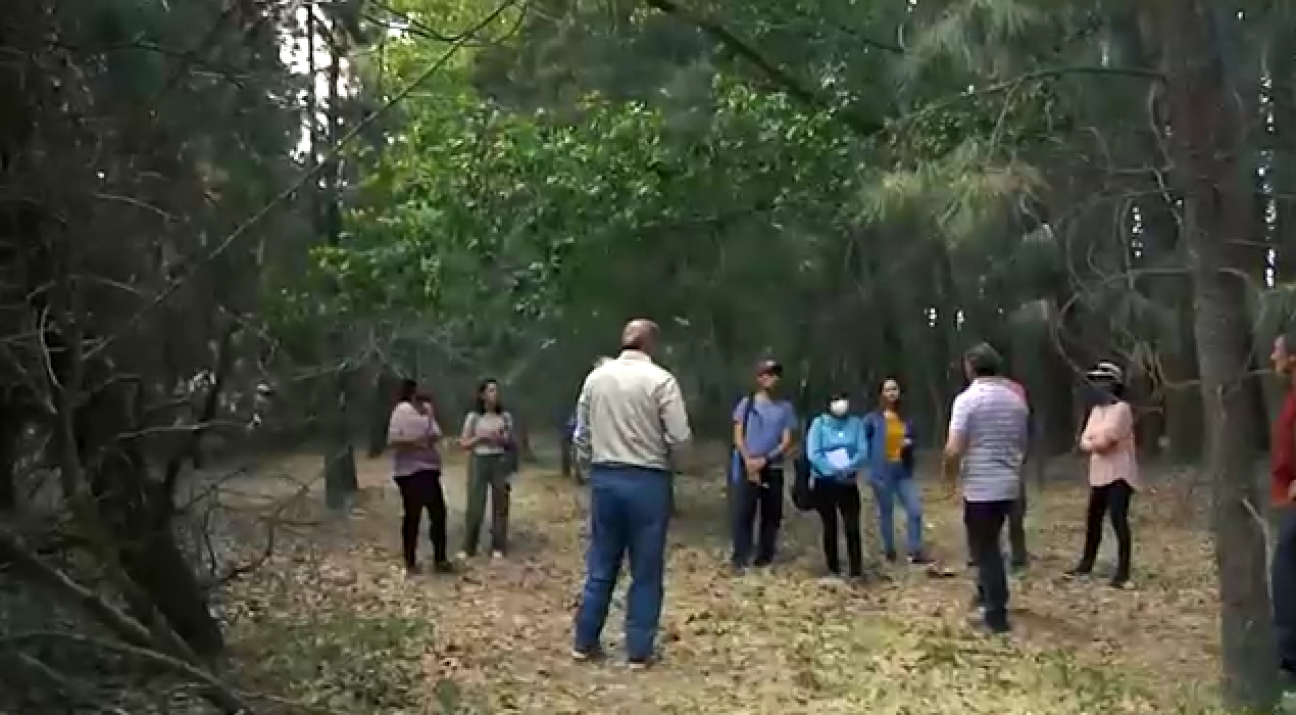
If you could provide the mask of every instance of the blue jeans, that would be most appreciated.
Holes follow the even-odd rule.
[[[877,505],[881,539],[885,550],[888,554],[896,552],[895,542],[894,511],[895,501],[900,502],[907,516],[908,555],[913,556],[921,553],[923,542],[922,510],[920,489],[914,477],[903,473],[903,466],[887,464],[869,476]]]
[[[586,558],[586,579],[575,623],[574,648],[588,653],[598,649],[623,557],[628,553],[631,579],[627,602],[625,627],[627,656],[631,661],[652,658],[662,608],[665,549],[671,509],[671,477],[667,471],[626,466],[592,465],[590,472],[591,498],[590,532]]]

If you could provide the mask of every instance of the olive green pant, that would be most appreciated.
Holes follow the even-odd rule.
[[[469,463],[468,488],[463,549],[468,555],[475,555],[485,512],[488,495],[491,503],[491,551],[505,552],[507,547],[509,508],[510,504],[509,461],[506,454],[472,454]]]

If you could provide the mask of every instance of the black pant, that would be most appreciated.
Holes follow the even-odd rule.
[[[986,623],[992,626],[1007,627],[1008,584],[1003,555],[1000,545],[1001,533],[1014,508],[1015,500],[981,502],[964,502],[964,519],[977,568],[977,597],[985,612]]]
[[[1023,479],[1018,497],[1014,504],[1008,519],[1009,527],[1009,536],[1012,564],[1017,567],[1025,567],[1028,560],[1024,522],[1028,507],[1027,492],[1025,481]]]
[[[1011,557],[1011,561],[1014,567],[1025,567],[1028,562],[1028,556],[1024,521],[1028,508],[1027,492],[1025,482],[1022,481],[1018,499],[1014,501],[1012,509],[1008,517],[1008,526]],[[966,535],[969,555],[968,562],[969,566],[975,567],[976,563],[975,550],[972,545],[973,538],[969,527]]]
[[[1287,506],[1279,515],[1271,566],[1272,605],[1280,666],[1292,677],[1296,677],[1296,506]]]
[[[564,430],[560,438],[560,468],[562,477],[568,477],[572,476],[574,466],[573,451],[573,444],[571,439],[570,430]]]
[[[1104,517],[1109,514],[1118,542],[1118,557],[1114,580],[1126,580],[1130,577],[1132,541],[1128,515],[1133,489],[1124,479],[1109,484],[1091,488],[1087,509],[1085,538],[1082,556],[1076,570],[1087,573],[1092,570],[1101,543]]]
[[[759,515],[759,533],[756,540],[755,562],[757,566],[770,564],[774,557],[783,514],[783,495],[784,477],[782,468],[765,467],[759,474],[760,484],[755,484],[748,480],[744,472],[733,486],[734,498],[733,564],[738,567],[745,567],[751,559],[753,544],[753,532],[757,527],[757,519]]]
[[[429,517],[429,536],[437,563],[448,562],[447,545],[447,508],[440,480],[440,470],[423,470],[408,476],[395,478],[400,490],[403,508],[403,515],[401,532],[404,561],[406,566],[411,568],[417,565],[417,540],[422,514],[425,509]]]
[[[853,482],[848,483],[817,479],[814,484],[813,492],[816,508],[821,518],[823,530],[822,537],[823,549],[828,569],[832,574],[841,574],[841,566],[838,548],[838,518],[840,514],[845,533],[850,576],[863,576],[862,541],[860,527],[861,499],[857,485]]]

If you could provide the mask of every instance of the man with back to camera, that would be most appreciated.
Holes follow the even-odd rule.
[[[983,626],[994,633],[1006,633],[1011,629],[1007,615],[1008,585],[1000,537],[1020,493],[1020,472],[1026,447],[1029,413],[1022,395],[1000,378],[1003,360],[990,345],[983,343],[969,350],[964,359],[964,367],[971,384],[954,400],[944,454],[943,474],[952,485],[961,476],[965,521],[977,570],[977,602],[983,609]]]
[[[665,551],[672,501],[672,472],[691,435],[683,394],[673,375],[653,362],[660,331],[654,322],[638,318],[627,324],[621,336],[621,355],[595,368],[586,378],[578,401],[575,440],[580,462],[588,462],[591,497],[590,531],[586,557],[586,579],[575,623],[573,657],[580,662],[602,654],[600,639],[624,555],[629,554],[631,581],[628,593],[625,624],[627,659],[632,668],[646,667],[655,656],[655,643],[662,606]]]
[[[1286,380],[1287,386],[1282,408],[1273,430],[1271,462],[1271,501],[1278,527],[1275,533],[1271,565],[1271,578],[1273,621],[1278,652],[1277,662],[1282,674],[1284,690],[1290,695],[1296,692],[1296,334],[1285,334],[1275,339],[1270,359],[1275,372]]]

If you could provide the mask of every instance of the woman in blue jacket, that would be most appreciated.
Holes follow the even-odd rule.
[[[907,516],[907,555],[913,564],[927,564],[932,562],[923,550],[923,527],[920,489],[914,476],[914,456],[915,433],[911,422],[905,418],[901,409],[901,392],[898,380],[888,379],[883,382],[880,392],[879,407],[864,417],[864,430],[869,446],[869,475],[877,506],[881,538],[887,560],[894,563],[898,557],[895,544],[894,505],[899,500]]]
[[[816,508],[823,523],[823,549],[829,572],[836,577],[842,575],[838,546],[838,521],[839,515],[845,531],[850,578],[864,579],[860,523],[861,501],[858,486],[859,474],[869,459],[862,418],[849,414],[849,401],[845,393],[836,393],[830,401],[828,411],[816,417],[808,428],[806,453],[811,467],[811,486]]]

